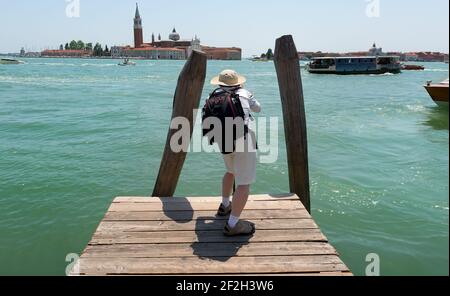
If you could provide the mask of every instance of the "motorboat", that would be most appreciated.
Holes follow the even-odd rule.
[[[7,58],[3,58],[1,59],[0,60],[0,64],[10,65],[17,64],[23,64],[24,62],[19,60]]]
[[[441,105],[448,106],[449,100],[449,79],[447,79],[439,83],[433,83],[432,81],[428,81],[426,86],[425,87],[431,97],[436,104]]]
[[[130,59],[125,59],[123,62],[118,64],[120,66],[136,66],[136,63],[129,60]]]

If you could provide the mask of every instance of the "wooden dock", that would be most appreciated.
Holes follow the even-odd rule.
[[[258,229],[254,236],[227,238],[222,233],[227,218],[215,217],[221,198],[170,198],[122,197],[116,198],[79,261],[79,274],[84,275],[326,275],[339,276],[352,275],[335,251],[296,195],[277,196],[259,195],[251,197],[242,218],[253,221]]]
[[[292,37],[288,35],[277,39],[274,61],[278,79],[283,112],[289,173],[290,195],[280,196],[263,195],[250,197],[242,219],[250,220],[256,224],[257,232],[254,236],[227,238],[222,233],[227,219],[214,216],[222,198],[156,198],[160,196],[174,196],[188,150],[172,151],[171,143],[177,131],[170,127],[158,175],[152,197],[119,197],[114,201],[72,273],[84,275],[338,275],[352,275],[310,215],[311,208],[306,117],[298,52]],[[180,74],[175,92],[172,118],[185,118],[190,124],[190,136],[192,137],[194,122],[192,110],[198,109],[206,76],[207,57],[203,52],[193,51]],[[184,141],[184,149],[189,147],[190,141]]]

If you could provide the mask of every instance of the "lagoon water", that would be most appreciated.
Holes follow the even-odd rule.
[[[24,65],[0,65],[0,274],[64,275],[66,254],[81,253],[115,196],[147,196],[151,193],[158,170],[171,114],[172,100],[177,78],[184,61],[140,61],[136,67],[118,67],[115,61],[106,60],[50,59],[28,59]],[[313,215],[325,233],[354,273],[358,275],[365,275],[367,253],[380,255],[382,275],[449,275],[449,110],[436,107],[422,86],[428,80],[441,81],[448,77],[448,64],[426,64],[427,70],[422,72],[405,72],[399,75],[363,76],[326,76],[303,74],[309,136]],[[211,61],[208,65],[208,80],[224,68],[234,68],[248,77],[247,88],[254,91],[262,104],[264,117],[282,116],[281,106],[273,63],[231,62]],[[192,153],[188,157],[176,195],[203,196],[220,194],[220,181],[223,171],[220,155]],[[283,128],[280,119],[279,148],[280,154],[277,163],[258,165],[258,182],[253,189],[254,193],[288,192],[288,180]],[[204,95],[213,89],[207,84]]]

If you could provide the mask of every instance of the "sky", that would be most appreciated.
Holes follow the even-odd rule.
[[[341,52],[366,50],[375,42],[386,51],[449,51],[449,0],[279,0],[275,1],[259,0],[173,0],[169,1],[138,0],[144,28],[144,40],[150,42],[153,31],[166,39],[174,26],[183,39],[190,39],[197,34],[204,45],[215,46],[234,46],[243,48],[244,56],[259,54],[274,46],[276,38],[286,34],[293,34],[299,51],[324,51]],[[0,0],[0,53],[18,52],[22,46],[29,51],[57,48],[73,39],[111,45],[124,45],[133,43],[133,19],[137,0]],[[79,16],[76,10],[71,10],[73,17],[67,17],[67,6],[71,7],[79,1]]]

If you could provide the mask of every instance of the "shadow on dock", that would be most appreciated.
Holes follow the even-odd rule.
[[[171,208],[169,203],[163,199],[160,199],[163,205],[163,211],[165,215],[173,221],[179,224],[185,224],[190,223],[193,219],[194,215],[194,211],[188,199],[186,198],[176,198],[177,203],[182,210],[181,212],[175,211]]]
[[[186,198],[175,198],[176,206],[164,199],[160,199],[162,203],[164,215],[172,221],[178,224],[188,224],[195,220],[195,226],[196,242],[192,243],[191,247],[194,255],[202,259],[207,259],[222,262],[226,262],[237,255],[240,249],[244,246],[249,244],[251,236],[243,236],[236,238],[228,238],[223,235],[223,230],[227,220],[222,217],[215,216],[196,216],[191,202]],[[280,195],[279,197],[284,197],[287,195]],[[220,203],[218,198],[217,204]]]
[[[240,249],[250,243],[251,236],[244,236],[232,238],[225,237],[222,230],[224,229],[227,220],[222,220],[217,217],[199,217],[196,222],[195,231],[197,238],[197,242],[194,242],[191,246],[193,250],[193,254],[197,256],[201,259],[207,259],[222,262],[226,262],[237,255]]]

